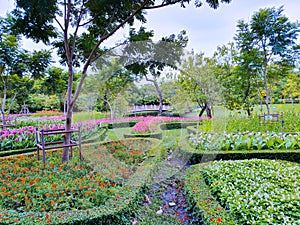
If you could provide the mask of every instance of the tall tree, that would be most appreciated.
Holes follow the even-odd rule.
[[[188,55],[187,59],[183,62],[182,67],[178,76],[177,81],[180,86],[189,96],[192,100],[197,103],[200,108],[199,116],[202,116],[205,111],[208,117],[212,117],[212,110],[213,104],[217,101],[221,99],[221,91],[220,86],[216,78],[215,70],[216,68],[216,63],[214,59],[204,57],[204,54],[194,54],[193,52]]]
[[[259,65],[253,64],[256,62],[257,54],[256,49],[249,48],[239,52],[234,44],[232,42],[226,46],[218,47],[214,55],[214,59],[217,61],[218,69],[216,73],[218,80],[222,85],[223,89],[223,97],[226,102],[225,107],[231,110],[246,110],[249,117],[254,106],[257,102],[257,97],[258,89],[262,83],[259,80],[259,73],[260,69]]]
[[[163,99],[162,92],[159,86],[159,80],[165,68],[169,67],[170,68],[176,69],[181,60],[181,57],[184,55],[183,51],[187,44],[188,39],[185,31],[181,31],[177,36],[177,37],[173,34],[168,37],[165,37],[156,43],[151,39],[154,33],[150,32],[146,32],[144,28],[141,28],[137,33],[133,30],[131,33],[130,44],[128,44],[124,50],[124,56],[126,68],[130,70],[135,74],[140,75],[140,76],[153,84],[157,93],[159,101],[159,115],[163,114],[162,113],[163,103]]]
[[[247,23],[242,20],[237,23],[238,30],[235,39],[239,49],[243,52],[256,51],[256,56],[253,60],[254,64],[259,66],[262,79],[263,79],[265,90],[265,102],[267,109],[267,113],[270,114],[269,101],[270,96],[269,95],[268,67],[271,63],[282,64],[289,64],[293,63],[293,59],[299,48],[296,43],[299,30],[299,24],[290,22],[286,16],[282,15],[283,11],[283,7],[279,7],[278,9],[270,8],[261,9],[252,16],[250,23]]]
[[[33,85],[33,82],[29,79],[34,78],[32,79],[38,78],[42,76],[45,70],[51,61],[51,55],[49,51],[42,50],[40,51],[35,51],[31,53],[25,50],[20,48],[20,39],[16,36],[3,33],[0,37],[0,80],[1,86],[0,90],[2,95],[1,112],[2,118],[4,121],[4,113],[6,105],[6,101],[8,97],[11,97],[13,101],[18,95],[22,95],[23,101],[29,93],[29,91]]]
[[[62,40],[64,50],[62,55],[65,59],[69,74],[68,81],[66,127],[67,130],[71,129],[72,119],[72,110],[80,92],[89,67],[101,52],[99,48],[102,43],[109,38],[126,25],[133,25],[135,19],[146,23],[146,11],[178,4],[183,7],[191,1],[189,0],[165,0],[161,1],[149,0],[117,0],[113,1],[97,0],[51,0],[47,1],[25,0],[16,0],[16,8],[13,12],[15,20],[15,28],[21,33],[37,42],[40,41],[49,44],[51,39],[55,39],[57,43]],[[79,65],[80,61],[82,65],[81,77],[75,92],[72,94],[73,84],[74,66]],[[217,8],[220,2],[228,3],[232,0],[206,0],[210,7]],[[63,162],[70,160],[67,147],[63,152],[62,156]],[[195,5],[198,7],[202,5],[201,1],[195,0]],[[70,134],[66,138],[66,143],[70,143]]]

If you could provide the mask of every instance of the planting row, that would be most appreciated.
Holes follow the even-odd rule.
[[[199,132],[197,133],[190,133],[189,137],[189,141],[193,148],[200,150],[206,151],[219,150],[262,150],[266,149],[268,150],[291,149],[300,149],[300,133],[289,134],[285,133],[265,132],[267,133],[257,132],[240,132],[235,134],[217,133],[209,133]]]
[[[300,171],[299,164],[284,161],[264,160],[257,160],[231,161],[216,161],[209,164],[195,166],[189,170],[187,177],[187,189],[190,200],[196,202],[197,208],[204,216],[207,224],[249,224],[253,225],[258,224],[300,224]]]

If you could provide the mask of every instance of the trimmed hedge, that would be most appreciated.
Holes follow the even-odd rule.
[[[0,151],[0,157],[2,157],[17,155],[27,153],[31,153],[37,151],[36,147],[32,148],[20,149],[14,150],[4,151]]]
[[[125,134],[123,135],[125,139],[126,138],[153,138],[161,140],[162,138],[162,132],[157,132],[155,133],[149,133],[143,134],[145,133],[137,134]]]
[[[223,151],[212,151],[210,152],[197,150],[191,147],[188,142],[186,138],[181,139],[179,143],[181,151],[183,151],[183,154],[190,156],[189,163],[193,165],[194,164],[211,161],[218,160],[240,160],[257,158],[260,159],[276,159],[285,160],[293,162],[300,162],[300,150],[245,150]]]
[[[232,225],[237,225],[235,220],[230,213],[230,212],[225,209],[220,205],[218,201],[212,194],[209,186],[205,182],[204,176],[199,175],[199,169],[205,166],[209,165],[209,163],[206,163],[195,166],[190,167],[187,171],[185,178],[185,183],[186,199],[190,206],[190,210],[196,213],[199,218],[202,218],[203,225],[213,225],[217,224]]]
[[[103,125],[105,126],[109,129],[120,128],[132,127],[139,121],[127,121],[125,122],[116,122],[110,123]]]
[[[161,123],[159,127],[160,127],[161,130],[165,130],[180,129],[184,129],[190,127],[200,125],[198,124],[202,122],[196,122],[190,121],[192,122],[184,121],[173,121],[171,122],[165,123]]]
[[[158,116],[158,111],[143,111],[139,112],[130,113],[126,116],[130,117],[143,116],[147,117],[145,116]]]

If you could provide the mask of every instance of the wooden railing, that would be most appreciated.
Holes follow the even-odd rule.
[[[79,152],[80,160],[82,160],[81,138],[81,131],[80,127],[77,129],[65,130],[64,128],[60,129],[50,130],[46,130],[42,129],[38,130],[38,127],[36,131],[37,152],[38,160],[40,160],[40,150],[42,150],[42,156],[43,160],[44,168],[46,167],[46,150],[57,149],[62,148],[66,148],[66,147],[70,148],[71,158],[73,153],[72,151],[72,147],[77,146],[79,147]],[[62,137],[60,140],[47,142],[45,139],[46,136],[50,136],[52,135],[62,135]],[[70,142],[69,144],[65,144],[66,134],[70,134],[71,138]],[[72,134],[74,133],[78,133],[78,141],[76,141],[72,140]]]
[[[159,110],[159,105],[144,105],[140,106],[133,106],[131,110],[132,111],[139,111],[154,110]],[[172,109],[172,106],[168,105],[163,105],[162,110],[168,110]]]
[[[0,119],[0,128],[4,130],[7,128],[12,127],[16,127],[16,118],[10,117],[5,117],[4,119]]]

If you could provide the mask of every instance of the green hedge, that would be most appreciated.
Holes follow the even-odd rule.
[[[162,132],[157,132],[155,133],[148,133],[144,134],[146,133],[136,134],[124,134],[124,138],[153,138],[161,140],[162,138]]]
[[[219,203],[216,198],[212,194],[210,188],[205,182],[205,180],[201,174],[199,174],[199,169],[204,166],[208,165],[210,163],[205,163],[207,164],[202,164],[195,166],[190,167],[187,172],[185,179],[185,183],[186,199],[190,206],[190,210],[192,210],[198,217],[202,218],[202,223],[205,225],[213,225],[217,224],[228,225],[237,225],[234,218],[232,216],[229,211],[225,210]]]
[[[108,129],[121,128],[132,127],[139,121],[128,121],[124,122],[117,122],[109,123],[105,125]]]
[[[250,150],[220,151],[212,151],[210,152],[197,150],[191,147],[188,142],[186,138],[181,139],[179,143],[181,150],[186,155],[190,156],[189,163],[194,164],[211,161],[218,160],[240,160],[257,158],[260,159],[276,159],[285,160],[293,162],[300,162],[300,150]]]
[[[140,112],[136,112],[130,113],[126,116],[130,117],[143,116],[158,116],[158,111],[142,111]]]
[[[0,157],[4,157],[12,155],[13,157],[13,155],[17,155],[21,154],[34,152],[37,151],[36,147],[34,148],[30,148],[22,149],[14,150],[4,151],[0,151]]]
[[[186,121],[171,121],[173,122],[161,123],[160,125],[160,129],[163,130],[180,129],[186,128],[199,125],[199,121],[197,122],[190,121],[192,122]]]

